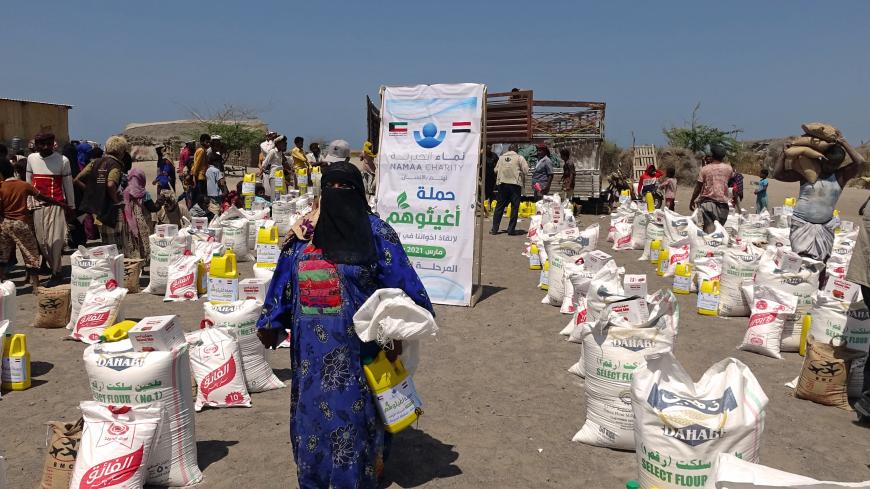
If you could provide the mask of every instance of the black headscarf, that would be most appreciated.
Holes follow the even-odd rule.
[[[366,197],[361,173],[356,166],[347,162],[337,162],[325,167],[321,181],[320,214],[314,230],[313,244],[323,252],[324,258],[334,263],[357,265],[371,264],[377,261],[377,252],[369,219],[371,210]],[[350,188],[332,188],[334,183],[339,183]]]

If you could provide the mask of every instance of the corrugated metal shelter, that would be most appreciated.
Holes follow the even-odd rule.
[[[41,132],[50,132],[55,134],[58,144],[62,145],[69,141],[69,135],[68,112],[73,106],[65,104],[5,98],[0,98],[0,142],[8,145],[13,138],[21,138],[25,143]]]

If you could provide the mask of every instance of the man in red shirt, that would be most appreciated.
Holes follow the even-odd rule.
[[[55,135],[48,133],[42,133],[35,136],[34,143],[36,151],[27,157],[26,172],[26,181],[34,186],[39,193],[56,201],[66,203],[69,208],[74,208],[75,199],[70,160],[62,155],[54,151]],[[58,206],[39,206],[34,211],[34,227],[41,252],[54,279],[60,278],[62,252],[66,243],[67,233],[67,223],[64,211]]]
[[[729,182],[734,172],[731,166],[724,161],[727,152],[724,146],[718,145],[712,145],[710,149],[712,161],[701,169],[690,203],[690,210],[694,211],[696,207],[700,209],[700,213],[703,220],[704,232],[709,233],[715,230],[714,222],[718,221],[721,225],[725,224],[729,212],[728,195]]]
[[[15,252],[16,245],[21,252],[35,294],[39,281],[40,253],[27,204],[28,197],[32,197],[44,203],[66,207],[66,205],[43,195],[31,185],[18,179],[15,175],[13,164],[6,159],[0,159],[0,176],[3,180],[0,184],[0,281],[4,280],[7,265]]]

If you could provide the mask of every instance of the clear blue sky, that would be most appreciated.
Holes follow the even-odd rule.
[[[484,82],[495,92],[517,87],[534,89],[537,98],[607,101],[607,136],[622,145],[631,144],[632,130],[639,143],[662,143],[661,128],[688,120],[695,103],[701,102],[701,120],[723,128],[742,127],[746,140],[798,133],[800,123],[819,119],[836,124],[853,141],[870,140],[870,28],[870,1],[745,1],[709,2],[452,1],[429,2],[311,1],[230,2],[226,1],[12,1],[3,2],[0,55],[5,68],[0,96],[63,102],[76,105],[71,114],[71,136],[101,140],[130,123],[187,118],[189,106],[205,112],[229,103],[252,108],[276,131],[313,138],[346,138],[358,147],[364,136],[364,97],[385,84]]]

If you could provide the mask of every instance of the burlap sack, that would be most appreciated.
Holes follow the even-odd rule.
[[[817,123],[810,123],[802,124],[801,127],[807,135],[831,142],[835,141],[842,136],[839,130],[830,124],[815,122]]]
[[[38,288],[37,299],[37,308],[36,317],[33,326],[37,328],[64,328],[70,320],[71,308],[71,292],[70,285],[66,284],[48,288],[44,287]]]
[[[789,142],[789,146],[800,146],[812,148],[812,149],[821,154],[828,150],[831,147],[835,145],[835,143],[827,142],[821,139],[806,135],[804,135]]]
[[[811,160],[820,160],[824,158],[824,154],[808,146],[803,146],[793,145],[785,149],[785,154],[787,159],[791,159],[793,160],[800,157],[804,157]]]
[[[71,477],[81,437],[84,420],[80,419],[74,424],[55,421],[46,423],[48,427],[46,442],[46,454],[44,460],[41,483],[36,489],[66,489],[70,487]]]
[[[140,293],[140,279],[143,268],[146,261],[142,259],[124,258],[124,287],[128,289],[128,294],[136,293]]]
[[[850,349],[844,344],[835,347],[832,343],[840,340],[834,340],[830,343],[816,342],[811,335],[807,340],[807,352],[795,392],[795,397],[809,400],[824,405],[835,406],[841,409],[851,411],[847,394],[847,380],[852,360],[863,357],[865,352]]]
[[[821,170],[820,163],[816,160],[812,160],[802,156],[792,159],[786,159],[786,169],[794,171],[798,173],[811,184],[815,183]]]

